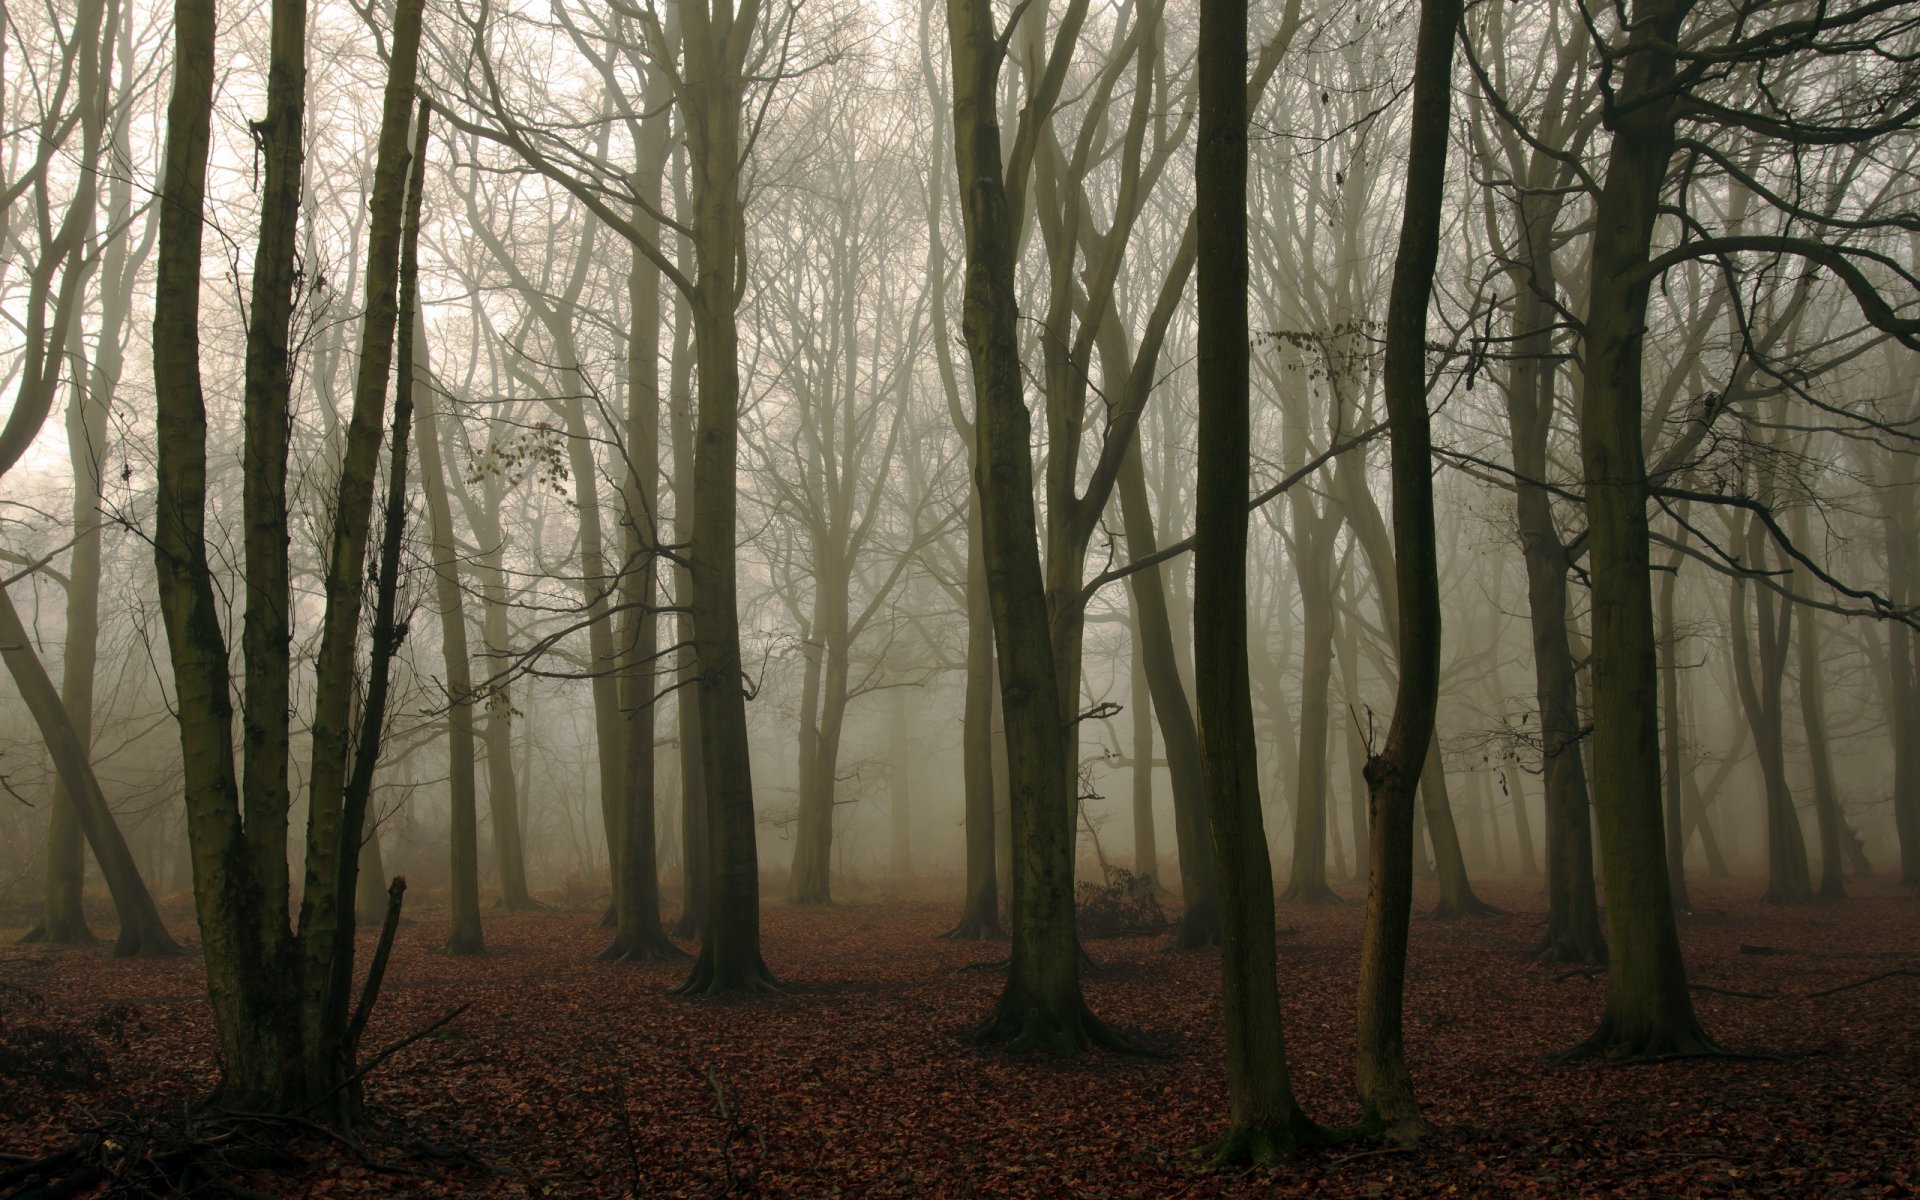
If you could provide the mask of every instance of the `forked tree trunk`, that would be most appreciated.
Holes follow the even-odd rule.
[[[297,0],[274,3],[267,119],[256,126],[265,145],[265,213],[253,295],[257,313],[249,334],[246,462],[277,479],[249,480],[247,526],[247,635],[242,642],[248,682],[262,681],[263,695],[247,694],[248,781],[260,790],[245,794],[235,767],[228,658],[205,540],[207,429],[199,363],[199,298],[213,86],[214,12],[208,0],[179,0],[174,13],[175,73],[162,182],[154,335],[158,478],[154,541],[160,600],[174,672],[198,907],[210,998],[226,1064],[220,1099],[231,1106],[305,1112],[340,1097],[353,1067],[343,983],[350,980],[357,851],[363,821],[346,773],[347,731],[381,421],[392,357],[413,91],[423,5],[403,0],[396,11],[375,174],[361,360],[328,557],[328,600],[316,673],[306,881],[299,934],[287,927],[285,780],[262,768],[288,761],[285,744],[260,745],[261,733],[280,727],[289,646],[264,632],[285,627],[290,612],[277,588],[286,578],[283,432],[287,422],[285,327],[257,316],[291,296],[304,68],[305,11]]]
[[[1061,697],[1036,534],[1031,455],[1031,425],[1025,401],[1016,328],[1014,209],[1002,156],[996,104],[1002,55],[996,18],[986,0],[948,0],[957,176],[965,229],[967,270],[963,317],[977,411],[974,483],[980,494],[983,552],[998,658],[1013,835],[1012,954],[1004,992],[976,1037],[1062,1053],[1114,1038],[1091,1014],[1081,994],[1073,896],[1071,765],[1066,760],[1068,698]],[[1012,166],[1015,190],[1024,186],[1024,163]],[[1052,99],[1042,94],[1031,102],[1045,108]]]

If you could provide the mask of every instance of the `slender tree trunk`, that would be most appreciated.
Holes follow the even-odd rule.
[[[1132,717],[1131,728],[1131,795],[1134,832],[1134,873],[1156,891],[1160,890],[1156,836],[1154,821],[1152,776],[1154,765],[1153,717],[1142,652],[1139,611],[1136,604],[1131,614],[1132,649],[1130,659],[1129,705]]]
[[[1659,584],[1660,666],[1664,732],[1664,776],[1663,797],[1667,866],[1674,908],[1681,914],[1693,911],[1686,885],[1682,812],[1684,801],[1682,783],[1684,752],[1682,736],[1677,655],[1679,636],[1676,620],[1675,597],[1681,555],[1677,552],[1669,558]]]
[[[1797,638],[1798,696],[1808,748],[1821,852],[1820,898],[1836,900],[1845,896],[1844,874],[1846,866],[1841,845],[1846,832],[1833,773],[1825,712],[1824,673],[1818,611],[1810,607],[1799,613]],[[1803,547],[1809,545],[1809,532],[1805,506],[1798,506],[1791,513],[1794,540]]]
[[[979,492],[969,487],[968,571],[966,595],[968,637],[963,712],[963,784],[965,791],[966,899],[959,923],[944,936],[956,939],[986,940],[1004,937],[999,914],[999,874],[996,861],[999,801],[1003,793],[995,766],[993,638],[992,613],[987,591],[979,512]]]
[[[1283,900],[1299,903],[1323,903],[1340,899],[1327,884],[1326,863],[1330,793],[1328,705],[1334,654],[1332,555],[1333,539],[1320,525],[1329,519],[1300,511],[1311,506],[1296,499],[1294,503],[1298,573],[1303,603],[1301,690],[1297,787],[1295,793],[1295,823],[1291,873]]]
[[[619,821],[620,852],[609,859],[620,876],[614,886],[616,935],[601,959],[668,960],[687,957],[663,932],[658,872],[655,778],[659,630],[656,561],[663,527],[659,508],[661,398],[660,387],[662,310],[660,270],[637,249],[629,267],[628,406],[625,436],[626,468],[623,490],[625,542],[621,579],[620,673],[617,687],[626,759],[621,773],[625,791]],[[635,176],[645,190],[633,221],[644,235],[657,238],[658,226],[647,210],[659,206],[669,150],[669,83],[660,71],[649,79],[646,118]]]
[[[87,749],[36,652],[8,592],[0,587],[0,653],[52,757],[62,791],[75,802],[75,816],[100,867],[122,922],[115,946],[116,955],[165,956],[182,952],[165,928],[92,770]]]
[[[1739,699],[1752,731],[1763,782],[1763,807],[1769,872],[1765,903],[1809,903],[1814,896],[1803,832],[1786,771],[1784,741],[1783,680],[1789,644],[1792,612],[1790,601],[1758,587],[1754,588],[1757,627],[1750,635],[1747,622],[1746,584],[1737,576],[1730,590],[1731,647]],[[1765,570],[1769,559],[1758,520],[1747,522],[1745,559],[1756,569]]]
[[[1517,521],[1526,575],[1545,810],[1549,912],[1547,932],[1533,953],[1548,962],[1605,963],[1607,952],[1596,895],[1587,776],[1581,750],[1583,740],[1574,657],[1569,635],[1568,554],[1556,525],[1547,488],[1556,370],[1551,331],[1559,319],[1552,303],[1558,290],[1551,247],[1555,207],[1545,203],[1523,204],[1526,263],[1530,286],[1517,293],[1514,309],[1515,363],[1505,392],[1516,474]]]
[[[913,873],[911,827],[911,783],[912,759],[904,688],[895,688],[889,713],[889,777],[891,852],[890,873],[895,880],[910,878]]]
[[[1247,213],[1248,132],[1246,0],[1201,0],[1196,165],[1199,426],[1194,548],[1195,593],[1194,654],[1202,768],[1221,893],[1221,1000],[1227,1040],[1228,1131],[1212,1152],[1223,1162],[1267,1162],[1289,1155],[1315,1132],[1292,1094],[1277,987],[1272,873],[1262,816],[1249,661],[1247,583],[1250,406]]]
[[[673,568],[674,592],[677,608],[676,633],[680,646],[676,694],[677,745],[680,769],[682,854],[682,909],[673,931],[680,937],[697,939],[705,935],[710,891],[708,869],[708,830],[698,662],[695,653],[692,609],[693,573],[682,559]],[[669,421],[673,447],[676,541],[689,542],[695,508],[690,336],[690,317],[684,300],[676,302],[675,344]]]
[[[420,477],[426,503],[445,682],[450,821],[450,929],[447,950],[460,956],[486,953],[480,913],[478,830],[474,721],[475,693],[471,671],[463,591],[459,579],[459,555],[453,525],[436,394],[426,353],[416,351],[419,374],[412,382]],[[490,788],[496,843],[500,835],[499,793]],[[496,736],[511,736],[510,724],[496,730],[491,716],[488,725],[489,755]],[[497,699],[489,690],[489,712]],[[490,771],[490,786],[498,781]]]
[[[1441,617],[1432,492],[1425,364],[1427,317],[1438,251],[1449,132],[1451,62],[1463,10],[1459,0],[1422,0],[1414,70],[1410,158],[1400,236],[1389,297],[1383,375],[1390,436],[1399,677],[1394,714],[1384,747],[1367,764],[1372,855],[1358,994],[1356,1081],[1366,1123],[1401,1141],[1420,1137],[1426,1129],[1403,1054],[1403,994],[1411,899],[1412,812],[1415,786],[1440,774],[1432,743],[1439,689]],[[1429,818],[1433,817],[1438,788],[1425,783]]]
[[[1183,909],[1175,946],[1187,948],[1215,945],[1219,940],[1219,881],[1203,781],[1199,737],[1181,668],[1163,569],[1138,570],[1127,579],[1139,633],[1138,644],[1150,703],[1161,732],[1171,784]],[[1128,550],[1136,560],[1158,552],[1142,454],[1137,436],[1125,451],[1116,480]]]

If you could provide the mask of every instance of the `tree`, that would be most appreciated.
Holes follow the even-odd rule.
[[[1202,0],[1198,68],[1199,110],[1195,166],[1199,327],[1199,390],[1198,479],[1195,512],[1195,673],[1205,793],[1220,877],[1222,1006],[1226,1022],[1229,1130],[1212,1152],[1222,1162],[1266,1162],[1290,1154],[1313,1130],[1292,1094],[1277,990],[1272,879],[1262,819],[1248,658],[1246,565],[1250,463],[1248,444],[1250,397],[1247,222],[1248,40],[1246,0]]]
[[[948,18],[957,175],[964,223],[967,266],[963,321],[973,378],[976,448],[974,478],[980,497],[982,555],[991,606],[1005,726],[1011,808],[1015,846],[1012,904],[1013,944],[1006,985],[993,1012],[974,1036],[1030,1049],[1067,1053],[1090,1043],[1116,1045],[1119,1040],[1090,1013],[1081,994],[1073,902],[1073,814],[1066,786],[1074,765],[1065,752],[1070,725],[1059,683],[1038,548],[1030,453],[1031,427],[1024,399],[1016,325],[1015,232],[1039,133],[1036,127],[1060,94],[1074,36],[1085,13],[1084,0],[1074,0],[1063,20],[1062,32],[1022,111],[1009,159],[1003,163],[996,97],[1006,45],[987,0],[948,0]]]
[[[200,293],[208,147],[213,106],[215,13],[209,0],[179,0],[174,11],[175,70],[163,174],[154,334],[158,484],[153,536],[161,606],[175,680],[195,883],[209,991],[225,1063],[219,1098],[233,1107],[288,1111],[331,1105],[330,1115],[347,1120],[356,1028],[349,1011],[358,842],[364,826],[365,791],[349,786],[349,722],[381,421],[400,305],[399,270],[422,3],[403,0],[395,14],[375,171],[362,350],[331,532],[322,641],[316,666],[305,888],[297,927],[290,920],[286,855],[290,606],[287,590],[286,430],[288,425],[287,321],[291,307],[305,72],[305,9],[301,0],[275,0],[267,118],[258,125],[267,150],[261,235],[257,249],[245,395],[246,625],[242,640],[244,774],[235,770],[228,654],[207,542],[207,420],[200,365]],[[377,756],[379,742],[363,729],[359,753]]]
[[[1370,871],[1360,976],[1356,1081],[1366,1123],[1398,1139],[1416,1138],[1425,1130],[1403,1054],[1403,989],[1411,895],[1412,797],[1424,766],[1433,761],[1430,743],[1439,691],[1441,616],[1430,469],[1431,439],[1427,410],[1426,327],[1439,248],[1450,120],[1453,47],[1463,15],[1460,0],[1423,0],[1415,53],[1407,183],[1385,327],[1386,359],[1383,371],[1392,455],[1394,558],[1400,604],[1398,616],[1399,676],[1394,712],[1385,744],[1367,763]]]

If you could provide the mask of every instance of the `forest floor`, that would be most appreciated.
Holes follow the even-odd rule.
[[[789,989],[769,998],[688,1001],[665,995],[684,967],[596,963],[608,936],[583,912],[489,916],[486,959],[446,957],[444,921],[427,911],[403,927],[367,1046],[385,1046],[468,1004],[453,1022],[401,1050],[366,1081],[375,1116],[363,1133],[372,1164],[313,1132],[289,1139],[297,1163],[237,1177],[246,1187],[275,1196],[1317,1196],[1920,1196],[1920,977],[1904,973],[1816,998],[1809,994],[1920,966],[1920,903],[1884,883],[1858,882],[1846,902],[1798,909],[1761,906],[1754,881],[1694,881],[1698,914],[1681,928],[1693,982],[1704,1026],[1727,1048],[1761,1057],[1628,1066],[1557,1065],[1552,1057],[1592,1031],[1606,983],[1526,956],[1544,921],[1537,882],[1482,884],[1506,916],[1414,924],[1407,1004],[1407,1047],[1416,1088],[1437,1132],[1413,1152],[1361,1144],[1316,1151],[1278,1169],[1211,1173],[1194,1147],[1222,1132],[1225,1102],[1216,952],[1171,952],[1164,937],[1091,940],[1090,1006],[1151,1054],[1050,1061],[972,1048],[962,1037],[996,997],[995,945],[938,940],[958,905],[910,896],[804,912],[769,903],[764,915],[766,961]],[[10,1161],[52,1149],[117,1113],[176,1114],[216,1081],[212,1033],[198,956],[158,962],[10,945],[0,951],[0,1149]],[[1331,1127],[1357,1119],[1350,1072],[1361,905],[1279,908],[1281,986],[1295,1086],[1308,1113]],[[89,1081],[7,1076],[6,1060],[35,1028],[91,1042],[111,1069]]]

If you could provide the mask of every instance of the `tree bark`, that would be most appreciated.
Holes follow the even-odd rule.
[[[445,679],[450,822],[451,870],[449,896],[451,920],[447,950],[458,955],[485,954],[484,935],[480,918],[476,754],[473,716],[476,697],[471,670],[463,591],[459,579],[459,554],[453,526],[436,393],[431,380],[427,354],[416,355],[420,374],[412,381],[420,476],[426,504]],[[497,802],[498,794],[490,787],[489,802]],[[495,827],[498,838],[499,815],[496,807]],[[489,743],[495,736],[489,721]]]
[[[1358,993],[1356,1080],[1365,1123],[1398,1140],[1416,1139],[1428,1129],[1413,1091],[1404,1053],[1403,1010],[1405,965],[1410,913],[1413,793],[1423,771],[1430,781],[1439,771],[1432,743],[1440,683],[1441,610],[1433,511],[1425,359],[1427,318],[1438,251],[1451,109],[1450,81],[1453,47],[1463,14],[1460,0],[1422,0],[1415,61],[1407,186],[1386,319],[1383,375],[1390,439],[1399,675],[1394,714],[1384,747],[1368,761],[1371,864]],[[1427,807],[1432,818],[1438,789],[1427,783]]]
[[[1650,244],[1674,141],[1675,112],[1663,93],[1675,75],[1675,44],[1693,0],[1634,0],[1624,48],[1616,52],[1610,119],[1613,133],[1602,190],[1596,204],[1582,358],[1585,380],[1581,426],[1592,593],[1595,802],[1606,877],[1610,964],[1606,1010],[1598,1030],[1576,1052],[1621,1057],[1689,1053],[1712,1049],[1693,1011],[1675,924],[1661,828],[1656,648],[1650,585],[1642,372]]]
[[[963,713],[963,784],[965,791],[966,897],[960,921],[943,936],[956,939],[992,940],[1004,937],[999,914],[999,873],[996,862],[998,809],[1001,792],[995,767],[993,637],[992,611],[986,583],[978,491],[969,486],[966,610],[968,635]]]
[[[1198,53],[1198,116],[1195,175],[1198,234],[1198,426],[1194,553],[1195,589],[1194,655],[1203,780],[1220,878],[1222,1003],[1227,1039],[1228,1131],[1211,1152],[1223,1162],[1266,1162],[1289,1155],[1315,1132],[1292,1094],[1277,987],[1272,874],[1262,816],[1249,661],[1247,590],[1250,398],[1247,214],[1248,112],[1245,82],[1249,63],[1246,0],[1201,0]]]
[[[739,380],[737,308],[745,251],[741,193],[743,70],[760,12],[757,0],[747,0],[738,8],[710,12],[705,2],[682,5],[684,70],[680,101],[687,130],[696,267],[690,301],[699,391],[693,441],[692,588],[691,600],[708,839],[709,895],[700,953],[689,976],[676,990],[683,995],[772,990],[778,987],[761,958],[759,919],[759,870],[738,619],[736,571]]]
[[[1090,1013],[1081,994],[1073,896],[1073,808],[1066,748],[1071,733],[1050,631],[1046,587],[1038,554],[1031,456],[1031,425],[1025,401],[1016,328],[1014,219],[1031,142],[1017,143],[1015,164],[1005,176],[996,108],[1002,52],[992,7],[983,0],[948,0],[948,22],[952,70],[956,165],[965,231],[967,268],[962,321],[973,372],[977,447],[973,481],[980,494],[983,556],[993,619],[1005,737],[1013,840],[1012,953],[1005,990],[975,1038],[1060,1053],[1117,1040]],[[1052,100],[1038,95],[1030,103],[1045,108]]]
[[[1149,695],[1165,748],[1172,791],[1183,910],[1175,945],[1185,949],[1219,944],[1220,887],[1203,781],[1199,737],[1180,665],[1162,569],[1137,571],[1129,578],[1130,598],[1138,615],[1139,645]],[[1136,437],[1124,456],[1116,480],[1129,553],[1137,560],[1158,551],[1139,442]]]
[[[115,955],[166,956],[182,952],[167,932],[94,775],[86,746],[68,716],[68,712],[36,652],[8,592],[0,587],[0,653],[54,761],[62,792],[74,802],[75,817],[100,867],[122,922],[115,944]]]

